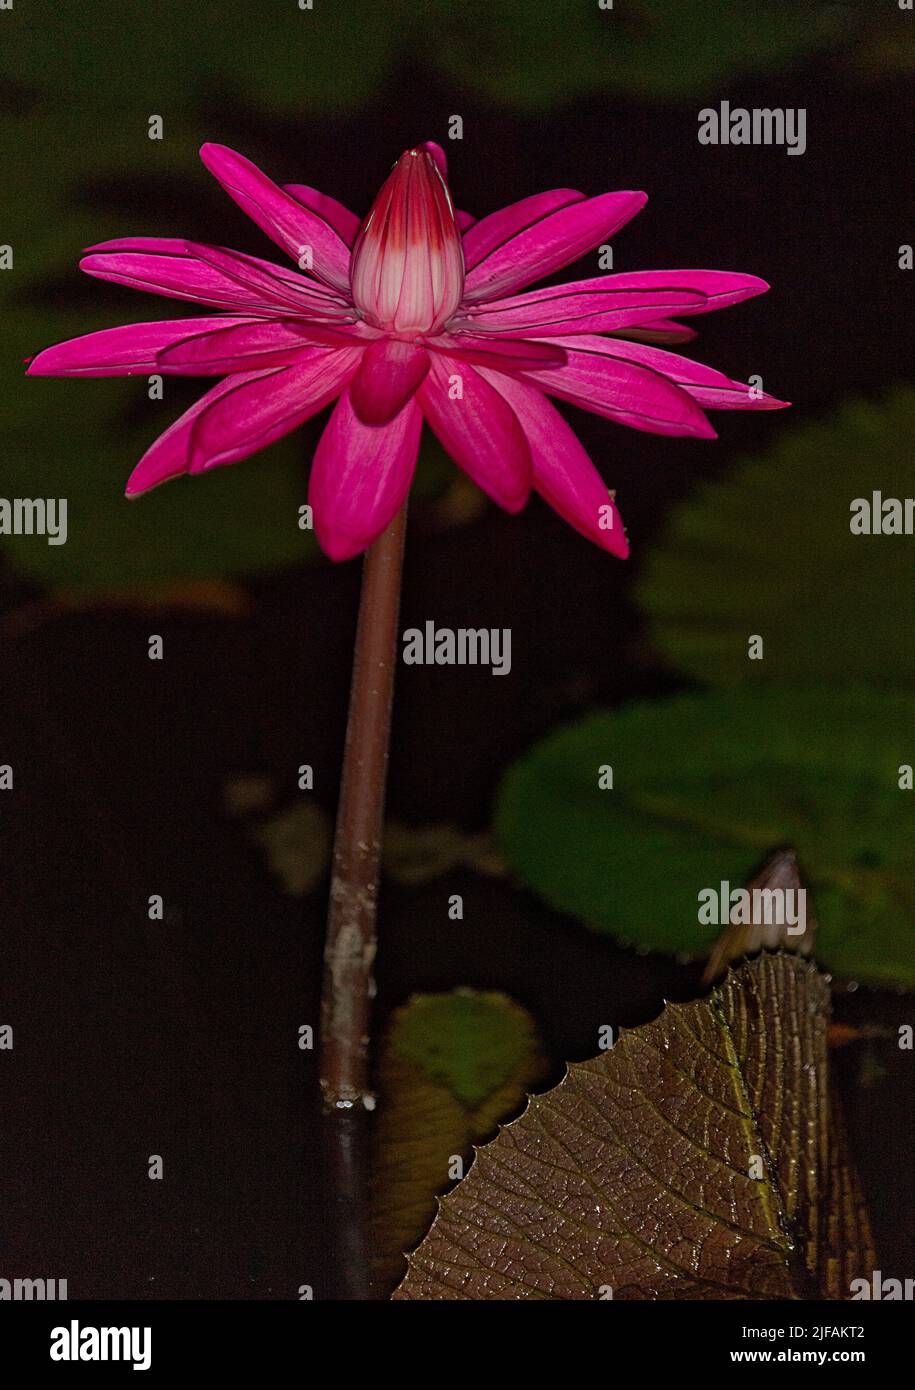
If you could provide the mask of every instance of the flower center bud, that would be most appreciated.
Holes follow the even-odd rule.
[[[464,267],[461,239],[448,187],[433,157],[424,149],[407,150],[396,163],[363,224],[353,250],[350,275],[354,302],[371,325],[403,335],[437,333],[457,309],[463,293]]]

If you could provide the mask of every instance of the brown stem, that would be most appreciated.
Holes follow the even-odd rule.
[[[406,512],[406,504],[365,556],[341,786],[336,827],[322,994],[319,1071],[325,1103],[329,1108],[346,1111],[355,1107],[373,1108],[369,1077],[368,1050],[376,937],[375,922],[396,651]]]

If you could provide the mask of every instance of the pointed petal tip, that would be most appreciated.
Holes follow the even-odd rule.
[[[735,280],[740,280],[744,298],[752,297],[770,291],[771,285],[766,280],[758,276],[741,272],[731,272]]]
[[[719,436],[709,417],[703,413],[704,409],[713,407],[697,407],[699,418],[691,418],[688,422],[684,422],[682,428],[672,431],[672,437],[677,438],[716,441]],[[685,389],[677,386],[677,390]]]
[[[420,150],[431,156],[438,166],[443,177],[447,180],[448,174],[447,156],[442,146],[434,141],[426,141],[413,148]]]
[[[256,168],[248,157],[226,145],[216,142],[205,142],[199,148],[199,156],[206,168],[218,178],[217,169],[225,169],[226,164],[240,166],[244,169]]]
[[[148,471],[145,459],[141,459],[129,477],[124,490],[124,496],[127,501],[134,502],[143,496],[162,487],[176,479],[187,475],[187,470],[170,471],[159,477],[152,477],[144,476]]]
[[[24,359],[26,376],[52,376],[65,374],[53,367],[53,358],[51,367],[46,364],[50,356],[59,345],[52,345],[33,354]]]
[[[518,515],[524,510],[530,499],[531,488],[528,488],[523,494],[513,498],[504,498],[498,503],[504,511],[511,515]]]
[[[639,190],[623,190],[608,196],[627,199],[631,210],[626,217],[627,222],[631,220],[645,207],[649,200],[647,192]],[[621,226],[615,230],[622,230]]]
[[[747,399],[745,406],[750,410],[758,410],[771,411],[784,409],[792,407],[792,402],[775,397],[763,392],[758,398]],[[743,383],[739,383],[743,390],[748,390]],[[707,408],[716,408],[714,405]]]
[[[142,462],[133,471],[127,481],[124,492],[125,500],[134,501],[169,479],[151,480],[142,478]]]
[[[368,544],[354,543],[350,538],[340,535],[328,534],[322,527],[317,527],[316,531],[318,540],[322,550],[333,563],[338,564],[356,558],[368,548]]]

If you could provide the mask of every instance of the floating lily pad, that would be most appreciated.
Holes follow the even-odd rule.
[[[873,493],[900,501],[912,492],[911,448],[915,427],[915,389],[899,388],[881,404],[848,404],[831,420],[788,430],[767,456],[741,464],[725,480],[705,486],[676,510],[661,541],[648,558],[639,597],[650,616],[654,643],[672,666],[701,682],[722,685],[832,681],[912,685],[915,680],[915,646],[904,638],[903,627],[915,605],[915,570],[911,534],[853,534],[851,503],[862,498],[873,508]],[[763,637],[763,659],[748,660],[748,638]]]
[[[911,849],[912,792],[899,788],[899,767],[913,762],[915,698],[908,694],[826,688],[739,690],[685,696],[596,714],[547,737],[508,772],[497,801],[496,830],[511,865],[549,904],[626,943],[692,957],[707,955],[721,927],[699,922],[699,893],[726,880],[736,888],[746,882],[767,852],[780,844],[792,844],[813,894],[819,926],[817,958],[846,979],[915,986]],[[600,768],[612,767],[613,789],[599,788]]]
[[[307,455],[298,435],[249,460],[194,478],[181,478],[130,503],[124,499],[125,480],[146,446],[186,405],[144,402],[145,427],[118,428],[117,417],[100,421],[94,394],[100,382],[27,380],[21,390],[43,396],[43,424],[9,431],[4,438],[4,495],[11,497],[67,498],[67,543],[53,546],[39,535],[3,535],[0,545],[20,572],[50,588],[80,589],[102,594],[140,585],[223,575],[244,576],[313,558],[319,553],[313,532],[300,530],[298,509],[306,497]],[[140,403],[146,380],[118,382],[116,390]],[[111,396],[111,382],[100,387]]]

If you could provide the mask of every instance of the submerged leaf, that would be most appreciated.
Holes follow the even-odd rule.
[[[212,579],[114,590],[101,596],[78,590],[59,589],[11,610],[3,616],[1,630],[15,637],[72,614],[99,609],[131,611],[151,616],[172,612],[215,618],[239,618],[249,616],[252,606],[250,597],[241,586],[228,580]]]
[[[529,1089],[544,1077],[545,1064],[535,1025],[527,1012],[502,993],[460,989],[443,995],[416,995],[393,1015],[383,1041],[378,1079],[381,1101],[377,1123],[373,1224],[379,1281],[391,1288],[404,1271],[403,1254],[426,1230],[435,1212],[435,1200],[470,1159],[474,1143],[489,1137],[498,1123],[520,1109]]]
[[[625,942],[688,956],[708,955],[720,927],[700,920],[698,894],[722,883],[743,884],[772,844],[793,844],[804,865],[816,903],[819,928],[818,955],[827,967],[846,978],[876,983],[915,984],[915,955],[912,950],[913,887],[906,810],[911,793],[900,790],[900,767],[912,762],[911,731],[915,724],[915,697],[899,692],[771,689],[687,695],[590,716],[546,738],[510,770],[499,793],[495,828],[511,865],[552,905]],[[613,788],[600,788],[601,767],[612,767]],[[646,864],[650,866],[650,910],[646,893]]]
[[[332,841],[332,823],[329,814],[314,801],[300,800],[252,829],[252,837],[266,852],[270,869],[282,883],[286,892],[293,897],[307,897],[322,881],[330,864]]]
[[[463,867],[489,877],[499,877],[505,873],[504,863],[488,832],[467,833],[452,825],[409,826],[392,819],[385,827],[382,866],[384,876],[412,889]],[[267,851],[270,867],[282,881],[286,892],[294,896],[305,896],[317,886],[331,860],[331,827],[326,813],[307,801],[289,805],[252,831],[253,839]]]
[[[560,1086],[531,1100],[525,1113],[478,1153],[469,1175],[443,1200],[429,1234],[410,1258],[410,1269],[395,1299],[765,1299],[848,1298],[852,1278],[869,1275],[875,1264],[867,1220],[831,1111],[827,1086],[828,982],[810,962],[782,953],[763,955],[732,972],[710,997],[688,1005],[669,1005],[652,1024],[623,1033],[614,1049],[588,1062],[572,1065]]]
[[[498,877],[504,873],[504,864],[488,832],[468,833],[451,824],[437,824],[426,826],[409,826],[397,821],[389,821],[385,831],[383,850],[383,868],[387,876],[404,885],[414,887],[442,876],[460,868],[468,868],[487,876]]]

